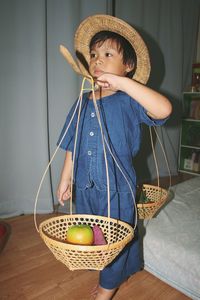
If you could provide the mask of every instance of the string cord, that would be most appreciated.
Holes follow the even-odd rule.
[[[79,127],[80,119],[82,105],[82,101],[83,91],[87,89],[84,89],[84,85],[86,78],[83,78],[82,85],[81,84],[81,89],[79,97],[79,106],[77,122],[76,127],[74,143],[73,157],[72,162],[71,180],[71,188],[70,205],[70,214],[72,214],[72,206],[73,192],[74,174],[74,169],[76,153],[76,148],[78,135],[78,131]],[[65,134],[66,135],[67,131]]]
[[[76,112],[79,106],[78,115],[76,129],[75,133],[74,148],[72,164],[71,183],[70,211],[70,214],[72,214],[72,205],[74,173],[74,166],[75,160],[78,131],[80,120],[81,111],[82,105],[82,98],[84,90],[92,90],[92,96],[97,118],[99,124],[102,141],[106,170],[107,190],[108,214],[108,218],[110,218],[110,186],[108,166],[107,156],[105,144],[116,165],[126,181],[129,187],[133,200],[134,204],[135,216],[135,223],[133,229],[135,230],[137,223],[137,207],[133,190],[130,183],[119,164],[116,159],[111,149],[103,131],[100,114],[96,100],[95,94],[94,81],[92,77],[89,79],[84,77],[82,82],[80,94],[78,100],[71,118],[61,139],[46,168],[40,182],[38,190],[36,196],[34,208],[34,223],[37,231],[39,232],[38,225],[37,227],[36,213],[39,194],[44,180],[47,172],[52,162],[53,161],[58,150],[67,133],[70,126],[75,116]],[[157,161],[154,147],[153,142],[151,127],[149,127],[150,133],[151,143],[156,169],[158,181],[158,188],[159,186],[159,174]],[[169,174],[170,180],[170,187],[171,185],[171,176],[169,166],[165,152],[159,136],[154,126],[153,127],[161,147],[167,166]],[[88,80],[91,84],[91,88],[84,88],[85,80]],[[110,233],[108,234],[109,238],[110,239]],[[109,239],[108,245],[110,243]],[[109,228],[110,231],[110,225]]]
[[[71,124],[76,112],[80,101],[80,96],[75,107],[74,111],[67,127],[60,141],[47,166],[43,174],[37,191],[34,206],[34,222],[36,230],[39,232],[39,230],[37,224],[36,214],[37,210],[37,205],[40,191],[44,180],[50,166],[55,157],[56,154],[59,149],[61,144],[65,137]]]
[[[168,191],[171,187],[172,182],[171,177],[171,173],[168,160],[165,152],[164,147],[162,143],[158,133],[154,125],[153,128],[159,143],[164,157],[168,171],[169,177],[169,184]],[[153,143],[153,139],[152,142],[152,150],[153,148],[156,149],[154,148]],[[155,154],[155,149],[154,151]],[[156,162],[157,164],[157,159]],[[158,170],[158,167],[157,168]]]
[[[153,142],[152,130],[150,126],[149,125],[149,130],[151,143],[152,151],[155,164],[157,176],[157,183],[158,187],[160,187],[160,183],[159,180],[160,182],[159,174],[158,165],[156,156],[155,152],[155,148]]]
[[[91,89],[84,88],[85,80],[89,79],[84,77],[82,82],[80,94],[78,100],[71,118],[56,149],[51,158],[44,172],[39,185],[36,196],[35,200],[34,209],[34,222],[36,230],[39,232],[36,215],[37,209],[37,205],[40,191],[46,175],[49,168],[54,159],[56,154],[59,149],[61,144],[65,137],[78,109],[78,115],[76,129],[75,133],[74,148],[72,164],[71,182],[71,186],[70,209],[70,214],[72,214],[72,208],[73,188],[74,166],[75,160],[77,140],[78,134],[78,130],[80,121],[80,117],[82,105],[82,98],[84,90],[91,90],[92,92],[94,105],[98,122],[99,123],[102,140],[103,149],[105,161],[106,170],[107,190],[108,215],[108,218],[110,218],[110,184],[109,177],[108,164],[106,151],[105,144],[113,158],[117,166],[124,177],[129,187],[134,201],[135,211],[135,221],[134,230],[137,223],[137,209],[134,194],[131,185],[122,170],[113,154],[105,137],[102,126],[101,121],[99,110],[96,101],[94,84],[94,80],[90,77]],[[109,239],[107,244],[111,244]],[[110,239],[110,232],[109,232],[109,238]],[[109,231],[110,231],[110,226],[109,227]]]
[[[102,141],[103,150],[104,154],[106,171],[107,189],[107,193],[108,213],[108,218],[110,218],[110,183],[107,156],[105,145],[107,145],[106,146],[116,165],[122,174],[126,181],[129,187],[133,200],[134,204],[135,218],[135,223],[133,228],[135,231],[135,229],[137,225],[137,208],[134,193],[130,183],[119,164],[116,159],[110,147],[103,131],[100,114],[97,103],[95,93],[94,82],[92,78],[91,79],[91,85],[92,97],[98,122],[99,124]],[[82,84],[81,91],[85,90],[83,89],[84,83],[86,79],[84,79]],[[79,125],[79,119],[78,117],[77,126],[78,127]],[[110,226],[109,229],[110,231]]]

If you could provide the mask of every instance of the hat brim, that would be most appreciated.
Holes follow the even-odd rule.
[[[128,24],[122,20],[112,16],[106,15],[95,15],[87,18],[80,24],[75,34],[74,45],[80,68],[81,72],[89,75],[88,69],[90,58],[90,52],[89,45],[92,38],[95,34],[101,31],[111,31],[119,34],[128,40],[134,49],[136,54],[137,60],[137,64],[133,79],[141,83],[146,84],[148,80],[150,73],[151,68],[150,63],[149,53],[145,43],[142,38],[136,30]]]

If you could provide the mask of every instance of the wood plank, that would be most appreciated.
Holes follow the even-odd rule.
[[[53,255],[46,246],[35,229],[32,215],[21,216],[5,220],[12,226],[12,232],[9,240],[0,257],[0,300],[19,300],[62,300],[66,299],[73,300],[87,300],[91,299],[90,294],[91,289],[95,286],[98,280],[99,271],[90,271],[86,270],[74,271],[69,271],[65,265],[55,259]],[[144,270],[131,277],[128,281],[123,284],[114,299],[118,300],[125,299],[147,300],[151,299],[162,300],[188,300],[189,298]],[[38,223],[45,219],[54,215],[38,216]]]

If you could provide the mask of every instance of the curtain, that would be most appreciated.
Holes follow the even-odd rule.
[[[199,21],[198,30],[197,37],[197,41],[196,54],[196,58],[195,62],[198,62],[199,64],[200,60],[200,19]]]
[[[49,98],[48,96],[49,107],[48,114],[49,112],[50,152],[51,157],[55,150],[55,146],[62,127],[64,123],[67,113],[72,105],[79,95],[82,78],[76,74],[74,72],[59,52],[59,45],[62,44],[67,47],[75,58],[73,44],[73,40],[74,34],[81,20],[85,19],[87,16],[100,13],[101,14],[110,13],[111,7],[111,1],[90,1],[86,0],[82,1],[58,0],[60,1],[48,0],[47,3],[47,54],[48,58],[47,62],[48,66],[48,88]],[[53,162],[51,167],[53,196],[54,194],[54,201],[56,201],[56,190],[65,154],[63,151],[59,151],[54,162]]]
[[[46,98],[45,47],[45,2],[41,1],[19,0],[21,1],[5,0],[0,0],[0,29],[1,33],[0,52],[0,159],[0,213],[2,217],[7,217],[24,213],[32,213],[34,199],[42,170],[48,161],[47,111]],[[40,195],[41,199],[40,212],[47,212],[52,211],[52,205],[49,176],[47,176]]]
[[[149,50],[151,61],[151,76],[148,85],[165,95],[170,99],[173,107],[173,112],[166,124],[157,130],[166,154],[171,174],[176,176],[178,167],[180,123],[182,108],[182,94],[188,87],[191,83],[192,64],[195,59],[195,54],[197,41],[196,40],[200,7],[200,1],[192,0],[166,0],[140,0],[128,1],[116,0],[116,16],[123,19],[136,27],[146,42]],[[156,171],[154,158],[153,158],[149,132],[148,128],[143,128],[144,132],[141,151],[135,161],[138,181],[143,181],[169,175],[168,169],[158,140],[156,140],[155,147],[156,158],[158,165],[159,175]]]
[[[168,157],[173,174],[177,172],[177,163],[179,128],[181,112],[181,93],[191,80],[191,65],[193,61],[195,50],[199,8],[199,1],[191,0],[170,0],[166,1],[150,0],[115,1],[63,0],[0,0],[0,29],[1,35],[0,54],[0,217],[4,218],[22,214],[33,213],[36,193],[43,173],[56,147],[56,143],[67,113],[79,94],[81,78],[73,72],[59,52],[59,44],[65,44],[73,54],[73,36],[76,29],[81,20],[90,15],[98,13],[112,13],[135,26],[147,42],[150,52],[152,64],[152,74],[148,85],[167,95],[172,102],[174,109],[173,115],[160,132]],[[45,178],[39,196],[37,208],[37,213],[47,213],[53,211],[53,205],[56,201],[56,190],[65,154],[60,150],[56,156]],[[139,179],[147,179],[156,177],[154,169],[151,149],[147,149],[142,145],[142,150],[136,161]],[[166,175],[166,168],[161,157],[160,176]],[[146,138],[150,138],[147,132]]]
[[[4,218],[22,214],[33,213],[36,194],[43,174],[50,158],[55,149],[56,142],[68,110],[77,97],[79,90],[79,79],[73,72],[59,53],[59,44],[63,44],[71,50],[73,49],[73,35],[81,19],[91,14],[100,13],[110,13],[110,1],[98,1],[60,0],[56,1],[52,0],[0,0],[0,31],[1,35],[0,50],[0,152],[0,217]],[[38,198],[37,213],[45,213],[52,212],[53,208],[55,191],[63,161],[64,153],[59,152],[49,171],[46,175]]]

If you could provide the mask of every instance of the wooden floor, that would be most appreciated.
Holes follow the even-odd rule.
[[[41,300],[87,300],[91,299],[90,295],[90,291],[96,284],[98,280],[98,271],[70,271],[61,263],[57,261],[42,241],[34,226],[33,218],[32,214],[27,216],[21,216],[4,220],[11,225],[12,232],[7,244],[0,256],[0,300],[30,300],[34,299]],[[114,298],[116,300],[185,300],[190,299],[184,295],[153,276],[145,270],[143,270],[130,278],[127,282],[122,285],[119,291]],[[38,223],[51,216],[38,216]]]

